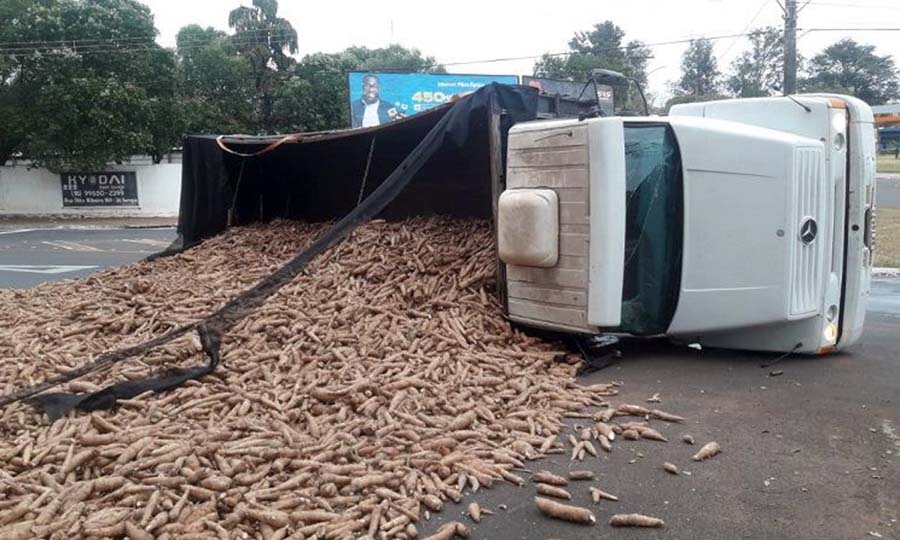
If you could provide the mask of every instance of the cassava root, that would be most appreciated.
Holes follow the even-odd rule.
[[[564,450],[566,417],[590,419],[578,432],[583,459],[593,459],[595,443],[608,452],[616,434],[615,415],[659,416],[627,408],[620,410],[606,400],[617,393],[615,385],[580,386],[575,382],[576,364],[554,361],[563,347],[517,332],[505,319],[494,292],[495,257],[490,223],[419,217],[398,223],[370,222],[311,262],[307,269],[222,336],[223,364],[215,373],[166,393],[148,393],[120,402],[117,411],[76,412],[52,423],[21,402],[0,410],[0,501],[0,536],[33,538],[58,527],[62,538],[82,535],[185,538],[229,535],[276,538],[413,536],[422,512],[462,498],[462,493],[504,480],[521,485],[524,462]],[[178,255],[101,272],[74,282],[46,284],[30,290],[0,290],[0,302],[17,308],[0,313],[0,358],[0,395],[80,366],[93,355],[141,342],[208,316],[312,242],[328,225],[279,222],[232,229]],[[204,362],[198,338],[186,336],[136,358],[71,383],[62,390],[84,392]],[[594,521],[589,511],[539,498],[538,506],[581,523]],[[532,479],[556,486],[568,484],[563,476],[539,473]]]

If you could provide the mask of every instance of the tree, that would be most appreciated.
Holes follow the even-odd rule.
[[[23,111],[20,105],[23,101],[22,86],[19,82],[19,68],[13,55],[5,54],[0,54],[0,118],[3,118],[3,126],[0,130],[0,165],[5,164],[18,150],[25,136]],[[17,41],[22,32],[17,31],[20,14],[28,8],[28,0],[1,0],[0,5],[0,41]]]
[[[640,41],[633,40],[623,45],[625,32],[610,20],[594,25],[593,30],[576,32],[569,42],[570,53],[563,57],[545,53],[535,65],[534,76],[579,81],[586,81],[590,76],[592,70],[600,68],[615,70],[635,79],[643,86],[646,82],[646,65],[651,53]]]
[[[15,112],[10,119],[13,128],[0,139],[0,160],[18,154],[55,171],[66,168],[87,170],[102,168],[108,161],[120,161],[135,153],[147,153],[158,156],[172,147],[180,133],[172,107],[176,87],[173,75],[174,65],[172,54],[155,44],[156,31],[149,8],[133,0],[97,0],[90,2],[71,0],[43,0],[36,2],[12,2],[17,8],[0,10],[0,42],[19,44],[3,50],[3,88],[0,94],[0,107]]]
[[[182,108],[176,58],[171,50],[154,47],[148,54],[147,72],[154,75],[153,81],[148,81],[148,90],[145,94],[147,113],[146,125],[148,126],[150,141],[146,151],[152,158],[154,163],[159,163],[174,147],[179,145],[186,124]]]
[[[344,128],[350,126],[345,71],[358,69],[359,60],[351,54],[341,53],[315,53],[305,56],[294,68],[290,77],[283,86],[278,89],[275,116],[279,122],[279,130],[286,132],[313,131]]]
[[[0,60],[0,118],[3,118],[3,126],[0,130],[0,167],[13,157],[16,152],[21,150],[21,145],[25,137],[25,116],[21,105],[24,101],[22,85],[17,83],[18,76]]]
[[[750,35],[750,49],[746,51],[732,63],[731,72],[726,82],[727,90],[737,97],[758,97],[774,95],[781,91],[784,65],[783,30],[775,27],[754,30]]]
[[[176,39],[177,45],[178,71],[180,80],[179,101],[184,120],[184,128],[186,133],[244,133],[256,131],[254,116],[254,102],[255,88],[250,64],[239,55],[234,41],[223,32],[212,28],[203,28],[198,25],[184,26],[178,33]]]
[[[534,66],[533,71],[534,76],[552,79],[567,80],[574,80],[576,79],[583,80],[581,73],[576,73],[574,69],[570,69],[568,57],[572,56],[572,52],[565,55],[553,55],[550,53],[544,53]]]
[[[810,76],[800,82],[804,91],[838,92],[853,95],[872,105],[882,104],[900,97],[900,83],[895,63],[891,56],[876,56],[874,46],[860,44],[849,38],[837,42],[828,47],[820,54],[812,58],[809,67]]]
[[[278,89],[275,96],[275,115],[278,131],[312,131],[344,128],[350,125],[346,71],[367,71],[390,70],[443,73],[446,69],[429,56],[425,56],[417,49],[407,49],[395,43],[384,48],[351,47],[339,53],[316,53],[305,56],[292,70],[291,75]]]
[[[433,73],[446,73],[445,67],[437,63],[434,57],[428,56],[423,56],[420,50],[415,48],[408,49],[398,44],[392,44],[387,47],[371,49],[364,47],[354,46],[346,49],[343,53],[353,57],[356,62],[356,70],[375,70],[424,72]]]
[[[294,54],[298,49],[298,40],[296,31],[288,20],[277,16],[278,6],[277,0],[252,0],[252,7],[240,6],[229,13],[229,26],[235,30],[233,40],[238,50],[249,62],[255,87],[260,127],[262,131],[270,132],[273,128],[272,115],[272,101],[273,83],[277,74],[285,73],[293,65],[294,59],[287,53]]]
[[[633,40],[624,45],[625,32],[611,21],[595,24],[592,30],[576,32],[569,42],[570,52],[563,56],[545,53],[534,67],[534,76],[582,82],[589,79],[594,69],[612,69],[634,79],[643,89],[647,81],[646,66],[651,55],[649,50],[641,41]],[[627,102],[629,85],[616,87],[615,98],[617,108],[622,106]]]
[[[713,44],[707,39],[692,40],[682,57],[682,75],[675,85],[675,90],[677,95],[705,96],[715,94],[718,90],[720,74],[713,50]]]

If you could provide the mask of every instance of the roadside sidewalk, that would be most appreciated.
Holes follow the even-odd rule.
[[[900,278],[900,268],[882,267],[872,267],[872,278],[889,279],[896,279]]]
[[[108,229],[173,227],[177,225],[178,219],[174,217],[166,218],[109,218],[48,216],[44,217],[24,216],[0,216],[0,230],[43,229]]]

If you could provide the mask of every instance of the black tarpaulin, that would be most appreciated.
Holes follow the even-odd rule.
[[[218,345],[223,334],[302,271],[310,261],[364,223],[378,216],[399,217],[427,214],[488,217],[491,212],[491,175],[488,119],[493,103],[503,110],[507,118],[506,126],[536,118],[537,91],[529,88],[491,84],[453,104],[397,124],[303,142],[302,138],[258,157],[241,157],[222,150],[213,137],[190,137],[185,141],[180,229],[186,247],[227,228],[230,213],[237,224],[280,217],[296,219],[340,219],[314,243],[269,276],[201,322],[180,327],[143,344],[107,353],[68,374],[0,398],[0,406],[33,396],[65,382],[141,354],[194,330],[199,332],[210,362],[208,367],[108,387],[93,394],[55,394],[31,401],[57,418],[74,408],[91,409],[112,407],[120,396],[172,389],[187,380],[211,372],[218,362]],[[241,145],[243,154],[264,147],[272,141],[254,140]],[[361,201],[359,192],[367,167],[369,172]]]
[[[229,211],[233,209],[232,224],[240,224],[282,218],[315,221],[340,219],[356,206],[360,199],[369,195],[395,171],[400,164],[414,153],[428,152],[428,158],[412,174],[408,187],[387,205],[379,217],[397,219],[414,215],[442,214],[458,217],[489,217],[491,212],[490,154],[488,116],[491,95],[514,122],[535,119],[538,106],[538,94],[534,88],[491,84],[457,102],[394,123],[374,128],[337,132],[304,134],[272,151],[254,158],[244,158],[221,150],[214,137],[202,136],[185,138],[179,232],[186,247],[224,230],[229,225]],[[231,149],[245,154],[264,148],[273,138],[224,138],[223,143]],[[427,148],[419,145],[433,128],[451,113],[454,119],[445,125],[442,136],[431,141]]]

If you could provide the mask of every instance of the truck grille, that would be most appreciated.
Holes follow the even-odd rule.
[[[826,213],[825,203],[826,199],[824,168],[822,150],[815,148],[799,148],[795,150],[794,191],[796,206],[797,227],[793,240],[790,303],[790,314],[792,318],[806,316],[816,313],[819,307],[821,297],[823,256],[828,240],[827,229],[825,221]]]

